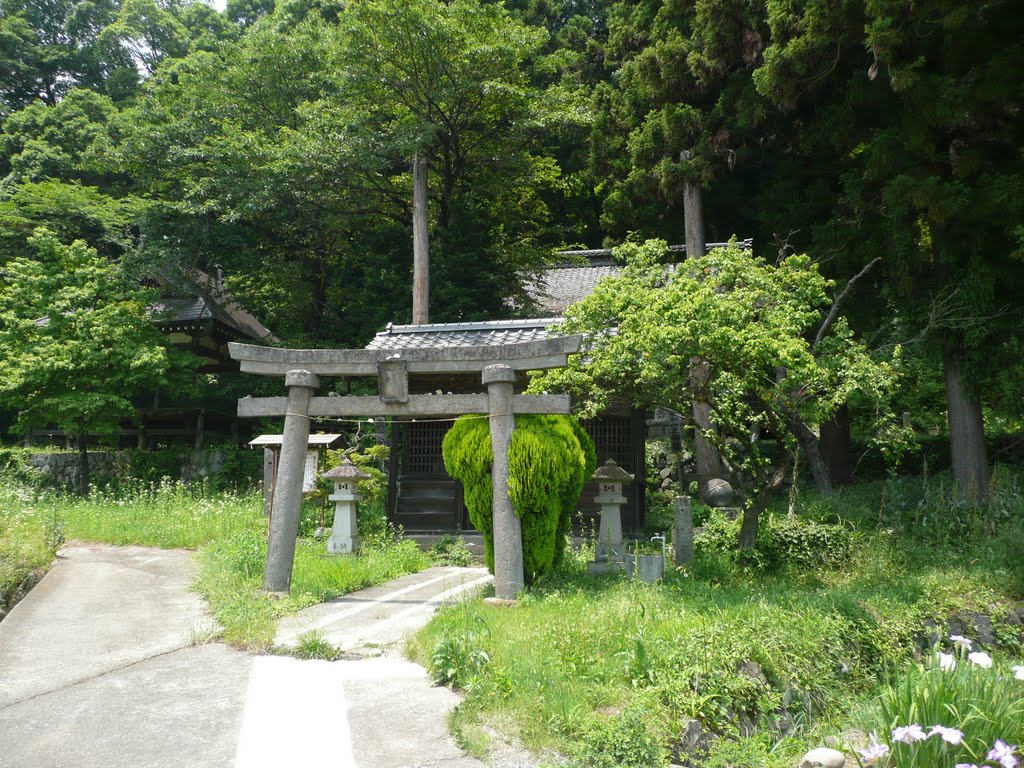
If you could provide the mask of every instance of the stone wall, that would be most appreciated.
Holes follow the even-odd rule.
[[[47,486],[73,491],[77,488],[79,477],[79,455],[74,452],[62,452],[60,453],[33,453],[28,456],[28,464],[42,476]],[[105,451],[107,452],[88,452],[90,477],[93,482],[110,479],[118,474],[118,466],[125,468],[126,456],[123,452]]]
[[[79,455],[75,452],[41,452],[28,454],[28,465],[41,475],[45,485],[71,492],[77,490],[79,477]],[[125,451],[90,451],[88,455],[90,480],[93,484],[101,484],[115,478],[133,477],[130,453]],[[221,472],[224,461],[223,452],[216,450],[189,450],[182,453],[177,478],[188,484]]]

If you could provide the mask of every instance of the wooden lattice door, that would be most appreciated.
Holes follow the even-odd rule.
[[[394,521],[408,531],[458,531],[465,527],[465,516],[461,486],[445,472],[441,443],[451,424],[447,421],[417,421],[401,425],[402,431],[396,493],[393,514]]]

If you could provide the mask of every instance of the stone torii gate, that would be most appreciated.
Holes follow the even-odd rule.
[[[583,337],[570,336],[510,345],[389,350],[288,349],[229,343],[230,357],[240,362],[242,373],[284,376],[287,397],[240,398],[238,405],[238,417],[285,417],[282,443],[262,590],[273,593],[287,593],[291,582],[302,492],[303,463],[312,417],[434,417],[488,414],[494,459],[492,467],[495,580],[496,597],[511,600],[524,588],[521,522],[514,512],[508,493],[508,452],[517,414],[569,414],[568,395],[515,395],[512,389],[519,371],[565,367],[568,355],[578,352]],[[480,373],[486,394],[409,395],[408,374],[453,374]],[[377,376],[379,384],[379,396],[312,396],[322,377]]]

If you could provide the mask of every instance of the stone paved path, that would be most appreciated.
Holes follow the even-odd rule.
[[[305,611],[281,625],[278,639],[287,645],[312,628],[349,652],[370,651],[379,657],[331,662],[246,654],[218,643],[203,643],[214,627],[201,600],[187,589],[195,574],[192,556],[187,552],[77,544],[64,549],[48,575],[0,624],[0,768],[221,768],[316,766],[320,768],[483,768],[485,764],[462,753],[447,734],[446,715],[459,701],[454,693],[431,685],[423,668],[402,659],[396,650],[403,636],[426,621],[436,606],[480,588],[488,579],[481,569],[433,569]],[[527,756],[510,754],[490,764],[502,768],[533,768]]]

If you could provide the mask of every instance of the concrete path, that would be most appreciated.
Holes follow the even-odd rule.
[[[446,716],[459,700],[450,690],[432,686],[422,668],[399,657],[396,647],[402,636],[426,620],[437,605],[478,588],[488,580],[479,569],[435,569],[305,611],[280,628],[284,644],[313,628],[347,651],[383,653],[380,657],[331,662],[246,654],[217,643],[202,643],[214,627],[199,598],[186,590],[195,573],[189,553],[138,548],[83,545],[65,548],[48,576],[0,624],[0,768],[186,768],[328,767],[351,768],[482,768],[486,764],[462,754],[447,733]],[[490,765],[505,768],[533,768],[533,760],[511,753]]]

